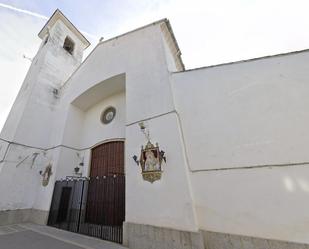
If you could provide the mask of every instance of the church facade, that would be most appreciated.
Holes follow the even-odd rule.
[[[91,44],[60,11],[56,11],[39,33],[42,43],[25,79],[0,136],[0,224],[31,222],[42,224],[67,222],[73,210],[79,182],[83,184],[82,196],[76,204],[80,210],[86,210],[84,214],[77,213],[79,230],[82,222],[96,224],[103,231],[103,223],[109,227],[121,224],[120,242],[131,248],[298,248],[309,243],[308,229],[309,157],[308,107],[309,51],[303,51],[189,70],[185,70],[178,45],[168,20],[164,19],[119,36],[99,43],[86,59],[82,61],[83,51]],[[52,213],[55,209],[58,213],[53,218]],[[116,219],[109,219],[114,215],[118,215]]]

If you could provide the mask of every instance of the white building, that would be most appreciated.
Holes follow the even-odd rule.
[[[83,52],[89,45],[88,41],[58,9],[39,33],[42,43],[26,77],[0,136],[0,224],[27,222],[47,224],[51,204],[59,211],[63,207],[66,211],[56,218],[56,223],[66,222],[69,217],[79,204],[83,212],[78,219],[92,224],[94,228],[102,232],[105,226],[100,223],[103,216],[120,210],[125,211],[123,227],[123,243],[131,248],[298,248],[305,248],[305,244],[309,244],[309,152],[309,111],[309,50],[195,69],[186,71],[181,59],[181,54],[168,20],[164,19],[100,43],[82,63]],[[71,186],[77,194],[76,184],[90,182],[76,177],[90,177],[103,179],[120,177],[125,173],[125,189],[117,189],[125,195],[125,206],[99,206],[108,199],[99,196],[115,194],[117,190],[107,191],[85,189],[80,201],[75,202]],[[138,167],[132,156],[137,155],[136,162],[140,159],[141,147],[146,145],[147,141],[141,129],[144,124],[153,144],[158,143],[161,150],[165,152],[166,162],[162,161],[162,172],[149,172],[157,177],[162,173],[161,178],[151,183],[143,178],[141,170],[142,159]],[[52,201],[55,181],[68,187],[67,204],[64,196]],[[101,218],[86,213],[94,210],[88,201],[92,198],[98,198],[102,203],[94,208],[105,210]],[[159,154],[153,153],[157,160]],[[106,211],[109,207],[115,211]]]

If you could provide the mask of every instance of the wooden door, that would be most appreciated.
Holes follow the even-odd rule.
[[[102,144],[93,149],[92,148],[90,177],[97,177],[119,175],[124,175],[124,141],[113,141],[115,142],[110,142]]]
[[[88,189],[88,193],[86,215],[86,222],[96,224],[106,225],[121,226],[124,220],[125,210],[125,199],[124,164],[124,142],[120,141],[111,142],[105,143],[94,148],[92,152],[90,175],[90,179]]]

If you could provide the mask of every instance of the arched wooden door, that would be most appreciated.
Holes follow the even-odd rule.
[[[90,179],[88,187],[88,193],[86,207],[86,217],[85,221],[88,223],[96,224],[104,226],[121,226],[121,228],[125,218],[125,187],[124,164],[124,141],[115,141],[102,144],[92,149],[91,158]]]
[[[112,142],[108,142],[100,145],[92,149],[91,158],[91,162],[90,177],[97,177],[118,175],[124,175],[124,141],[114,141]]]

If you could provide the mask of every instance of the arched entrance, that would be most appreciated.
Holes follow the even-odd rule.
[[[124,141],[110,141],[112,142],[107,142],[97,146],[92,149],[91,156],[91,160],[90,177],[120,175],[124,175]]]
[[[93,148],[91,152],[91,159],[90,174],[88,178],[67,178],[66,180],[56,181],[48,221],[48,225],[71,231],[88,235],[115,242],[122,243],[122,226],[125,219],[125,185],[124,162],[124,141],[111,141],[100,145]]]

